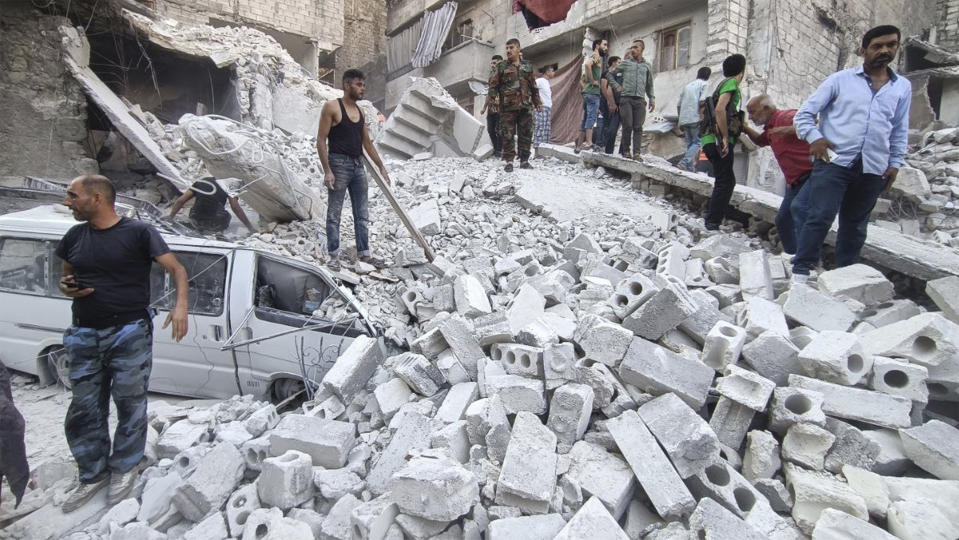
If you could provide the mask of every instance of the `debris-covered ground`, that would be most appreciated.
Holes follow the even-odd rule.
[[[360,275],[356,294],[387,329],[386,338],[410,351],[389,357],[375,340],[358,337],[323,380],[315,400],[279,416],[273,406],[239,397],[204,408],[156,402],[151,408],[150,460],[133,497],[108,510],[103,495],[68,516],[57,509],[73,473],[63,465],[32,465],[42,473],[23,504],[46,505],[5,528],[8,538],[137,538],[807,538],[956,538],[959,518],[952,503],[959,494],[959,432],[951,403],[959,399],[955,278],[930,283],[930,294],[942,311],[929,311],[909,299],[895,298],[891,282],[865,264],[822,273],[808,285],[790,285],[787,261],[743,233],[705,234],[700,219],[629,189],[626,181],[555,160],[538,160],[539,169],[506,175],[495,162],[437,159],[390,163],[397,191],[439,256],[429,264],[374,188],[372,246],[394,264],[390,276]],[[295,222],[249,240],[251,244],[314,260],[323,248],[318,222]],[[579,186],[577,204],[569,205],[568,187]]]

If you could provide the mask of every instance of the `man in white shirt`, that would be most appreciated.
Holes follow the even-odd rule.
[[[534,129],[533,144],[534,148],[538,148],[540,144],[547,144],[550,142],[551,130],[551,116],[552,94],[550,81],[553,77],[555,70],[554,66],[547,66],[540,69],[540,76],[536,79],[536,83],[542,105],[541,111],[536,109],[534,119]]]
[[[700,150],[699,126],[700,118],[700,103],[704,101],[708,95],[707,88],[707,82],[711,74],[711,68],[703,67],[698,70],[696,79],[685,86],[677,105],[678,123],[685,137],[686,145],[686,152],[682,160],[678,163],[678,167],[693,172]]]

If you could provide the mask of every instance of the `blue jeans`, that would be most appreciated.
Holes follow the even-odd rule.
[[[798,179],[795,184],[786,186],[782,202],[775,219],[775,224],[785,253],[795,254],[797,247],[797,238],[796,231],[801,230],[807,211],[803,206],[805,201],[797,202],[797,212],[792,212],[792,205],[809,177],[809,172]]]
[[[839,221],[835,252],[835,263],[838,268],[857,263],[866,238],[868,219],[885,184],[885,180],[879,175],[863,173],[860,160],[847,168],[817,160],[805,186],[791,204],[794,220],[801,220],[802,226],[797,237],[797,251],[793,261],[793,273],[807,275],[819,262],[823,243],[833,222],[838,214]]]
[[[339,255],[340,243],[340,220],[345,197],[348,191],[350,197],[354,222],[356,246],[358,257],[370,256],[368,227],[369,223],[368,202],[368,184],[364,168],[362,157],[351,157],[346,155],[331,153],[329,159],[331,170],[335,176],[334,189],[328,191],[328,207],[326,221],[327,249],[331,256]]]
[[[697,160],[700,150],[699,126],[697,122],[692,124],[686,124],[681,126],[683,132],[685,136],[686,150],[685,154],[678,164],[680,168],[692,171]]]
[[[589,129],[593,129],[596,124],[598,116],[600,103],[600,94],[582,94],[583,102],[583,119],[580,130],[583,131]],[[584,141],[588,144],[592,144],[592,141]]]
[[[69,374],[73,396],[64,421],[66,439],[77,464],[80,483],[94,483],[110,472],[123,473],[130,471],[143,457],[147,433],[147,389],[152,366],[152,320],[140,319],[124,325],[100,329],[73,326],[67,329],[63,338],[63,344],[69,356]],[[116,405],[118,421],[111,450],[108,421],[111,394]]]

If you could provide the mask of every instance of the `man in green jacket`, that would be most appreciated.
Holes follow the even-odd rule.
[[[609,86],[621,96],[619,105],[623,128],[622,145],[623,157],[641,161],[641,147],[642,131],[646,116],[647,108],[646,98],[648,97],[648,111],[652,112],[655,108],[655,100],[653,84],[653,71],[651,66],[643,57],[645,45],[642,39],[636,39],[630,48],[631,58],[626,59],[613,69],[608,72],[606,76]],[[622,84],[618,83],[615,76],[621,72],[623,77]],[[632,155],[628,154],[632,141]]]

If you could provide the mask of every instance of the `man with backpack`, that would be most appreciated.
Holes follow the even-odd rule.
[[[742,54],[735,54],[726,58],[722,64],[724,79],[704,104],[703,119],[700,127],[702,135],[700,140],[703,151],[714,168],[714,185],[705,219],[705,229],[710,230],[718,230],[724,218],[736,184],[734,169],[734,145],[742,130],[743,115],[739,108],[741,100],[740,84],[744,75],[747,60]]]
[[[700,151],[699,127],[701,106],[707,95],[707,82],[712,72],[709,67],[701,67],[697,73],[697,78],[685,86],[677,105],[678,123],[685,137],[686,145],[686,152],[678,167],[693,172],[696,159]]]

